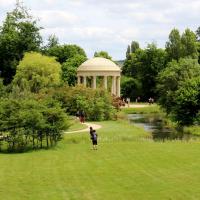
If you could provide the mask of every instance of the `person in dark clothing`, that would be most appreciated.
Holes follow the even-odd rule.
[[[91,126],[89,129],[90,137],[91,141],[92,140],[93,134],[93,128]]]
[[[96,130],[93,130],[92,132],[92,136],[91,141],[92,139],[93,149],[96,150],[97,150],[97,140],[98,134],[97,136]]]
[[[82,110],[80,113],[80,122],[83,123],[85,122],[85,112]]]

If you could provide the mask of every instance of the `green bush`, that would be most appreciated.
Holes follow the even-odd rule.
[[[85,112],[87,121],[88,120],[96,121],[107,120],[112,119],[115,112],[115,110],[113,106],[112,105],[112,98],[110,94],[106,91],[102,89],[97,89],[95,90],[91,88],[87,88],[82,86],[68,87],[70,86],[65,86],[61,87],[55,88],[45,90],[38,95],[43,98],[45,97],[43,96],[52,96],[53,98],[61,103],[62,107],[65,111],[71,115],[75,115],[78,111],[82,110]]]
[[[44,99],[40,100],[28,99],[14,99],[10,98],[8,99],[1,99],[0,106],[0,127],[1,139],[4,143],[6,147],[4,150],[15,151],[23,151],[29,148],[41,148],[46,147],[53,146],[61,139],[63,131],[67,129],[69,125],[67,116],[56,101],[52,99]]]

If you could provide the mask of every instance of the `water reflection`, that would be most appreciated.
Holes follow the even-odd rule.
[[[186,140],[190,139],[191,136],[187,134],[185,134],[180,130],[174,129],[167,127],[162,115],[156,114],[129,114],[128,117],[131,123],[135,124],[136,125],[141,126],[147,131],[151,132],[152,134],[152,138],[155,140],[167,140],[182,139]]]

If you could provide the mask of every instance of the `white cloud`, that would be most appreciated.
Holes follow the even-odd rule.
[[[99,1],[95,0],[61,0],[57,1],[53,0],[24,0],[26,6],[31,9],[33,14],[38,18],[41,18],[39,24],[44,28],[41,32],[45,39],[49,34],[56,34],[56,35],[62,43],[75,43],[82,46],[91,57],[96,50],[106,50],[116,59],[121,59],[124,57],[127,45],[133,40],[138,41],[143,48],[148,43],[156,41],[159,47],[164,47],[165,43],[172,28],[176,27],[182,31],[188,27],[195,31],[200,24],[199,18],[200,2],[199,0],[166,0],[131,0],[103,0]],[[0,19],[5,19],[6,12],[12,9],[15,3],[15,0],[0,0]]]
[[[56,10],[45,10],[41,11],[34,11],[33,14],[39,18],[41,24],[45,26],[44,27],[48,28],[55,27],[60,27],[67,26],[74,23],[78,20],[78,17],[75,15],[69,12],[67,12]]]
[[[11,6],[15,4],[16,1],[14,0],[8,0],[10,1],[4,0],[0,0],[0,8],[6,8]]]

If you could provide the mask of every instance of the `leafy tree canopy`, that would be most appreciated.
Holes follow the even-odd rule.
[[[13,11],[7,13],[7,15],[2,27],[0,27],[0,68],[1,74],[4,79],[4,83],[10,83],[16,71],[16,67],[26,51],[39,51],[42,40],[39,31],[41,28],[37,26],[36,21],[32,19],[27,10],[18,0],[16,6]]]
[[[74,57],[76,55],[81,55],[85,57],[86,59],[86,54],[84,50],[80,47],[76,45],[68,45],[64,44],[66,45],[55,45],[51,47],[48,49],[46,49],[45,54],[47,55],[56,57],[56,60],[61,63],[61,64],[65,62],[70,58]]]
[[[69,58],[67,61],[62,64],[62,80],[68,84],[70,86],[75,86],[76,82],[76,79],[77,69],[81,64],[87,60],[85,56],[81,55],[78,55],[78,54],[73,57]]]
[[[165,109],[168,114],[174,114],[175,118],[179,120],[180,122],[180,116],[177,111],[178,111],[178,108],[182,106],[182,110],[184,108],[185,102],[194,101],[194,102],[187,106],[194,105],[196,100],[197,102],[197,94],[193,95],[195,96],[193,100],[192,99],[192,94],[197,92],[194,85],[197,84],[196,80],[200,79],[200,65],[199,65],[197,60],[193,59],[180,59],[178,62],[174,60],[172,62],[168,63],[167,67],[162,71],[160,72],[158,76],[158,80],[157,89],[159,93],[159,102],[161,106]],[[186,113],[187,107],[185,107],[185,119],[188,118],[187,119],[189,124],[191,121],[191,119],[188,119],[192,116],[194,117],[194,115],[190,116],[190,112]],[[194,79],[193,81],[186,84],[184,83],[191,80]],[[188,88],[190,88],[189,86],[191,86],[191,90],[190,92]],[[188,99],[191,94],[191,98],[190,100]],[[184,122],[182,123],[186,123],[186,119]],[[183,101],[184,97],[186,99]]]
[[[137,94],[135,95],[143,94],[141,95],[144,100],[148,99],[149,97],[153,97],[157,96],[157,94],[155,90],[156,84],[156,77],[160,71],[164,69],[166,64],[166,54],[164,50],[157,48],[155,44],[149,44],[145,50],[139,49],[136,50],[135,53],[131,53],[128,59],[126,59],[123,67],[122,71],[125,76],[129,76],[135,79],[137,79],[137,81],[141,87],[141,91]],[[128,94],[124,95],[128,97]]]
[[[45,145],[47,148],[56,144],[61,138],[64,130],[66,130],[69,126],[68,120],[67,116],[56,101],[50,98],[37,100],[35,99],[17,99],[7,98],[1,100],[0,105],[0,120],[1,142],[2,144],[2,138],[4,143],[4,150],[13,151],[24,151],[30,148],[41,148]]]
[[[175,104],[173,107],[172,113],[171,113],[173,118],[181,124],[186,125],[190,125],[196,123],[199,125],[200,125],[200,75],[197,77],[193,77],[195,78],[188,79],[184,82],[181,82],[180,86],[176,92],[174,94]]]
[[[178,60],[181,58],[190,57],[195,59],[198,58],[198,46],[195,33],[190,30],[191,29],[186,29],[182,35],[180,35],[180,33],[178,29],[173,29],[170,34],[169,36],[169,40],[170,41],[166,42],[166,50],[168,54],[168,58],[170,62],[173,59]]]
[[[20,61],[19,65],[18,65],[16,74],[13,81],[13,85],[18,86],[22,91],[27,89],[31,91],[32,92],[38,92],[41,88],[46,87],[47,87],[59,84],[61,80],[60,78],[61,74],[61,68],[60,64],[56,61],[54,57],[49,57],[42,55],[39,53],[32,52],[30,53],[26,53],[22,61]]]

